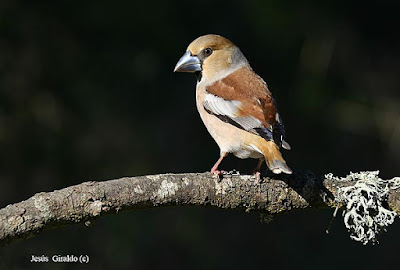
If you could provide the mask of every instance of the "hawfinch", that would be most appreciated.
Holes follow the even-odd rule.
[[[188,47],[186,52],[180,59],[175,67],[174,72],[189,72],[197,74],[196,101],[198,111],[207,129],[220,148],[220,157],[212,168],[211,173],[219,175],[224,172],[217,169],[224,157],[231,153],[240,158],[252,158],[259,159],[255,172],[259,176],[260,168],[264,160],[271,171],[276,174],[285,173],[291,175],[292,171],[287,165],[280,152],[279,147],[289,150],[290,146],[285,140],[284,126],[281,118],[277,111],[276,104],[264,80],[253,71],[247,60],[238,47],[229,40],[221,36],[209,34],[195,39]]]

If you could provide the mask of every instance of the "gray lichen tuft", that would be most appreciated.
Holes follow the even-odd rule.
[[[381,231],[386,231],[386,227],[393,223],[397,215],[395,211],[387,209],[387,199],[390,188],[395,188],[399,185],[395,181],[398,179],[388,180],[383,180],[378,177],[380,171],[372,171],[370,172],[350,173],[347,177],[343,178],[334,177],[332,174],[328,174],[324,177],[329,180],[346,181],[350,183],[355,181],[355,184],[344,187],[338,188],[335,198],[338,205],[344,205],[345,209],[343,212],[345,226],[349,230],[351,239],[361,242],[364,244],[371,243],[377,243],[377,237]]]

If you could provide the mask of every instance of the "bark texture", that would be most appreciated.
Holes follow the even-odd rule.
[[[317,177],[309,171],[299,171],[291,175],[272,175],[265,177],[261,184],[254,176],[246,175],[225,175],[221,180],[208,173],[164,174],[122,178],[108,181],[88,182],[47,193],[38,193],[24,201],[7,206],[0,210],[0,244],[5,244],[19,238],[26,238],[34,236],[43,230],[62,226],[68,224],[85,222],[88,224],[102,215],[140,208],[146,208],[170,205],[196,205],[241,209],[247,211],[258,211],[273,214],[296,209],[312,207],[331,207],[335,205],[334,201],[337,188],[353,184],[349,181],[342,181],[326,180]],[[391,190],[388,199],[389,206],[398,213],[400,208],[399,190]]]

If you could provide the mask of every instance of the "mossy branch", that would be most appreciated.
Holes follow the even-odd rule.
[[[44,230],[75,223],[83,223],[87,224],[103,215],[142,208],[149,208],[170,205],[189,205],[208,206],[264,212],[274,214],[289,211],[293,209],[334,207],[338,204],[337,195],[340,188],[356,184],[356,179],[345,180],[332,177],[323,179],[308,171],[298,171],[291,175],[268,175],[261,183],[253,176],[228,174],[219,179],[209,173],[164,174],[122,178],[108,181],[87,182],[51,192],[39,193],[24,201],[7,206],[0,210],[0,244],[5,244],[19,238],[28,238],[36,235]],[[400,196],[399,189],[390,189],[387,198],[387,205],[399,214],[400,206]]]

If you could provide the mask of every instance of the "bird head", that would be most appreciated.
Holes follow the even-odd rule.
[[[185,54],[179,60],[175,67],[174,72],[186,72],[199,73],[201,78],[211,82],[215,81],[225,76],[229,73],[246,64],[248,64],[247,61],[237,46],[229,40],[221,36],[217,35],[209,34],[200,37],[194,40],[188,47]]]

